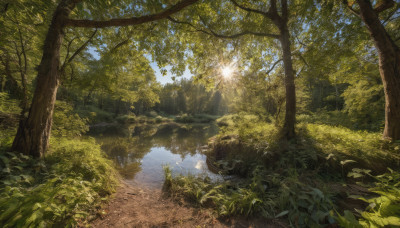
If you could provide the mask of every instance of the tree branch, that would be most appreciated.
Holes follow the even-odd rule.
[[[74,40],[78,38],[76,37],[75,37],[69,41],[67,47],[67,53],[65,57],[65,59],[63,65],[65,65],[69,57],[70,52],[70,48]]]
[[[377,3],[374,9],[374,11],[378,13],[379,14],[381,12],[385,11],[387,9],[392,8],[395,4],[396,3],[392,0],[385,0],[378,3]]]
[[[349,3],[347,0],[343,0],[343,4],[345,4],[350,11],[355,15],[359,17],[361,17],[359,12],[357,10],[353,9],[353,3]]]
[[[276,61],[272,66],[266,73],[266,75],[270,75],[269,74],[275,67],[278,63],[282,61],[282,59],[280,59]]]
[[[237,38],[241,36],[247,35],[251,35],[265,37],[269,37],[277,39],[279,38],[279,35],[275,34],[268,33],[264,33],[248,31],[245,30],[245,31],[234,34],[229,35],[216,33],[216,32],[212,30],[206,25],[205,24],[204,20],[201,19],[205,27],[207,27],[208,31],[206,30],[200,29],[195,26],[189,22],[179,21],[171,17],[168,17],[169,20],[175,23],[184,24],[188,25],[195,29],[196,31],[205,33],[206,34],[219,38],[228,39],[232,39]]]
[[[197,2],[199,0],[183,0],[165,10],[161,12],[154,14],[137,17],[118,19],[113,19],[102,21],[89,20],[85,20],[67,19],[64,26],[77,27],[100,28],[116,26],[121,26],[136,25],[158,20],[166,18],[171,15],[183,9],[184,8]]]
[[[64,63],[61,68],[61,72],[63,73],[66,65],[67,64],[71,63],[74,58],[82,51],[85,49],[89,42],[90,42],[97,32],[97,29],[96,29],[86,42],[76,50],[72,56],[65,62]]]
[[[268,12],[264,12],[260,10],[255,9],[247,7],[244,6],[239,4],[234,0],[230,0],[235,6],[241,9],[246,11],[255,13],[260,14],[264,16],[267,16]]]

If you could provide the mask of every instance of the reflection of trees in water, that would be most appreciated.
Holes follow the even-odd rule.
[[[193,155],[199,152],[201,148],[207,141],[207,139],[217,133],[217,129],[216,126],[208,125],[178,125],[174,128],[168,127],[165,129],[161,128],[151,139],[152,144],[157,147],[164,147],[168,150],[175,154],[180,154],[182,159],[188,154]]]
[[[141,170],[140,165],[143,158],[146,154],[150,152],[152,147],[163,147],[175,154],[179,154],[183,160],[188,154],[193,155],[200,152],[201,147],[206,143],[208,138],[211,137],[217,133],[218,129],[215,125],[180,125],[173,123],[167,123],[169,124],[153,125],[133,125],[120,131],[129,131],[130,135],[123,137],[116,137],[110,136],[98,137],[97,141],[102,144],[102,149],[107,153],[109,157],[113,159],[119,167],[120,173],[126,178],[133,179],[135,174]]]
[[[141,160],[143,159],[144,155],[150,152],[151,146],[143,147],[147,145],[138,144],[138,139],[130,137],[101,137],[96,140],[102,144],[101,148],[110,158],[114,160],[121,175],[128,179],[133,179],[135,174],[141,170]]]

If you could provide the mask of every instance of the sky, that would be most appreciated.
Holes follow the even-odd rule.
[[[167,75],[163,76],[160,71],[160,68],[158,67],[156,62],[151,62],[150,66],[152,67],[155,72],[156,77],[158,82],[159,82],[163,85],[168,84],[166,83],[171,83],[173,82],[172,77],[174,76],[177,78],[174,80],[181,80],[179,79],[184,78],[188,79],[192,77],[192,75],[188,69],[186,69],[182,76],[178,77],[175,75],[171,74],[171,73],[169,70],[172,67],[168,66],[166,67],[167,71],[168,69]]]
[[[182,76],[178,77],[170,72],[169,69],[170,71],[171,66],[168,66],[166,67],[167,71],[167,75],[163,76],[161,73],[160,68],[158,67],[156,62],[152,61],[150,56],[146,56],[146,58],[148,58],[151,63],[150,65],[153,69],[155,73],[157,81],[164,85],[168,83],[172,83],[173,82],[172,77],[176,76],[176,80],[180,80],[182,78],[190,79],[192,76],[192,75],[188,69],[186,69]],[[88,47],[88,51],[94,58],[98,60],[100,57],[95,48],[91,47]]]

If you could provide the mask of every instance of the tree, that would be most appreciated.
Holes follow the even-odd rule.
[[[69,16],[77,4],[81,4],[82,0],[61,0],[55,10],[52,17],[50,26],[47,33],[44,43],[42,59],[38,68],[37,84],[29,111],[28,117],[20,123],[13,144],[12,149],[19,152],[37,157],[42,157],[45,153],[48,147],[55,101],[60,79],[60,52],[64,36],[64,28],[69,27],[102,28],[116,26],[124,26],[137,25],[149,22],[163,19],[173,14],[198,1],[199,0],[183,0],[158,13],[143,16],[127,18],[119,18],[104,20],[71,19]],[[94,4],[93,0],[88,2]]]
[[[392,0],[387,0],[379,1],[373,6],[370,0],[357,0],[358,9],[354,8],[354,4],[344,0],[344,2],[353,13],[361,18],[367,28],[374,43],[379,56],[379,69],[383,85],[385,96],[385,126],[383,134],[383,137],[394,141],[396,140],[400,140],[400,51],[399,47],[390,35],[380,19],[381,14],[385,11],[394,7],[393,11],[389,13],[383,21],[386,22],[394,15],[399,8],[399,2],[395,8],[396,3]]]
[[[170,17],[170,20],[178,24],[188,25],[196,30],[194,31],[205,33],[211,36],[223,39],[232,39],[247,35],[258,37],[264,37],[276,39],[280,42],[280,47],[285,75],[286,110],[282,133],[283,138],[288,139],[295,138],[296,108],[295,75],[293,67],[290,36],[288,24],[290,14],[287,0],[281,0],[279,5],[276,0],[270,0],[268,5],[263,2],[249,2],[245,1],[241,3],[234,0],[229,0],[233,5],[245,12],[248,15],[236,15],[235,12],[228,13],[222,20],[219,31],[215,31],[215,27],[210,26],[209,22],[215,21],[212,17],[208,20],[201,16],[197,23],[185,21]],[[246,18],[255,19],[244,26],[245,22],[239,26],[243,30],[236,33],[230,32],[230,34],[225,33],[227,27],[232,27],[228,23],[237,26],[238,21],[241,22]],[[264,31],[277,30],[277,32],[259,32]],[[226,18],[236,18],[232,22]],[[264,11],[265,7],[269,10]],[[217,11],[222,13],[222,10]],[[207,12],[202,13],[207,15]],[[223,2],[224,7],[226,7]]]

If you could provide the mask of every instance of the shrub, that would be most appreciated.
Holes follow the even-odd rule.
[[[113,119],[113,114],[111,113],[100,109],[95,106],[89,105],[85,106],[82,106],[78,107],[76,111],[82,119],[83,118],[87,118],[90,124],[92,124],[104,122],[112,122],[114,118]]]
[[[175,120],[176,122],[181,123],[209,123],[214,121],[219,117],[215,116],[206,114],[199,114],[193,115],[183,114],[181,115],[176,117]]]
[[[69,104],[63,101],[56,101],[53,118],[52,135],[59,137],[69,137],[80,136],[89,130],[87,123],[88,122],[87,118],[82,118],[77,114],[73,112],[73,107]]]
[[[155,118],[155,122],[158,123],[160,123],[166,120],[162,117],[160,116],[158,116]]]
[[[133,114],[129,114],[131,115],[126,115],[118,116],[116,119],[118,123],[123,124],[131,124],[136,122],[136,116]]]
[[[0,224],[4,227],[49,227],[74,226],[83,222],[91,216],[107,195],[114,191],[117,183],[117,174],[111,161],[107,160],[93,139],[82,141],[52,138],[49,155],[43,160],[37,160],[20,154],[4,153],[0,155],[0,162],[2,166],[0,186]]]
[[[146,115],[146,116],[154,118],[158,116],[157,112],[155,111],[149,111],[151,112],[147,112]]]

